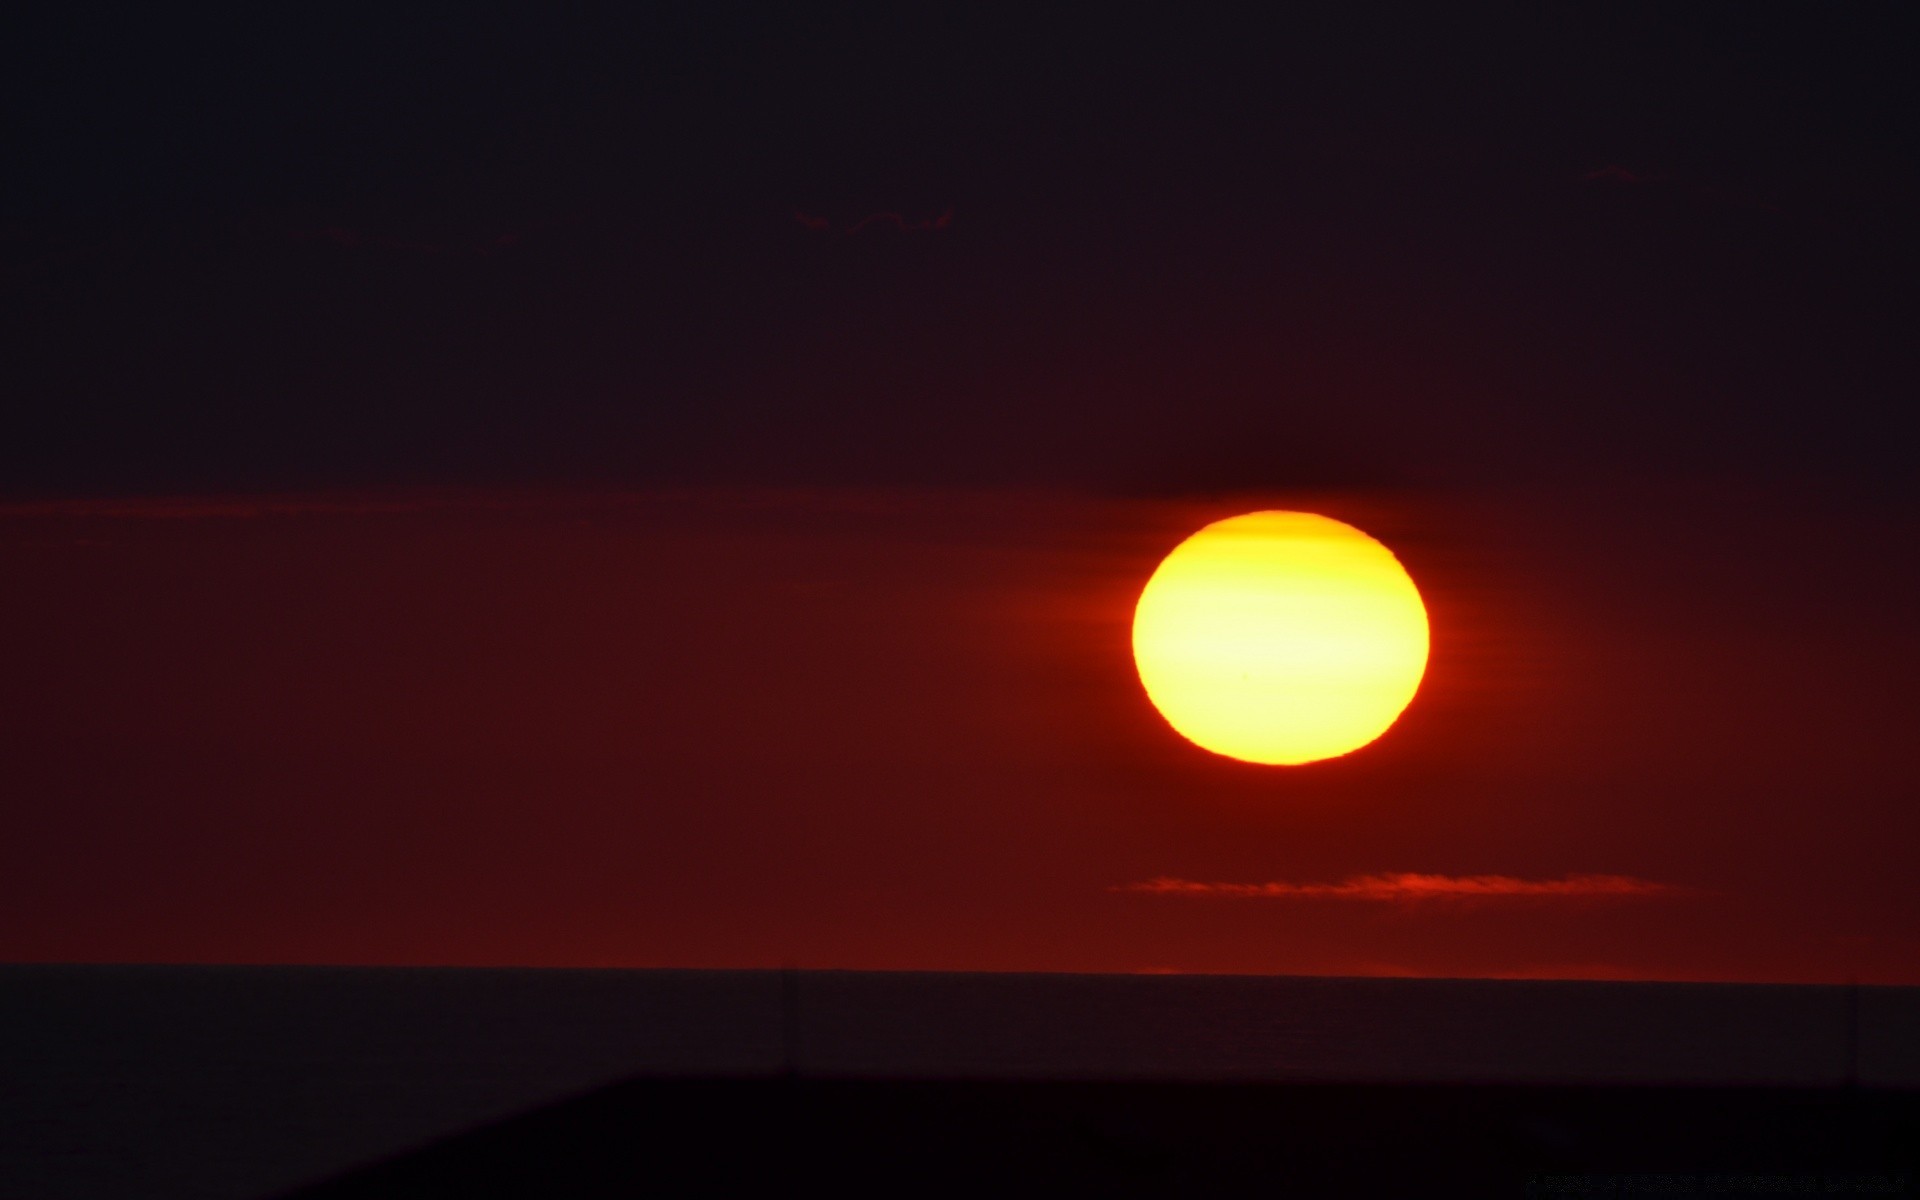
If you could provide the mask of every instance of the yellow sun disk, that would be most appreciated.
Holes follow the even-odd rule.
[[[1416,692],[1428,658],[1429,634],[1424,606],[1410,576],[1385,546],[1354,527],[1315,514],[1270,511],[1247,514],[1211,524],[1176,547],[1159,566],[1140,595],[1133,626],[1133,648],[1142,683],[1154,705],[1179,733],[1204,748],[1229,757],[1265,764],[1298,764],[1345,754],[1378,738],[1398,717]]]

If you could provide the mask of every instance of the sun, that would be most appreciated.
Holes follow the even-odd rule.
[[[1142,683],[1153,704],[1178,733],[1211,752],[1257,764],[1294,765],[1345,755],[1381,737],[1411,701],[1423,676],[1429,653],[1429,630],[1424,604],[1410,575],[1387,547],[1353,526],[1311,513],[1262,510],[1212,523],[1185,540],[1162,561],[1140,594],[1133,623],[1133,650]]]

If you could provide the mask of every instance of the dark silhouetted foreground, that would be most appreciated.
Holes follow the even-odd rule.
[[[457,1138],[296,1194],[303,1200],[447,1197],[597,1197],[698,1194],[769,1194],[806,1185],[859,1194],[991,1194],[992,1190],[1319,1197],[1676,1194],[1912,1194],[1920,1132],[1920,1092],[1847,1089],[1191,1084],[1136,1082],[921,1082],[775,1078],[751,1080],[634,1080]]]

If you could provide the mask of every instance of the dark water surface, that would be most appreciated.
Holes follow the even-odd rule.
[[[778,1076],[736,1080],[638,1078],[480,1128],[292,1193],[285,1200],[623,1200],[638,1196],[766,1196],[829,1189],[837,1197],[1044,1195],[1186,1197],[1271,1196],[1302,1200],[1690,1195],[1909,1195],[1920,1176],[1920,1090],[1579,1085],[847,1079]]]
[[[1509,981],[820,972],[0,966],[0,1197],[250,1197],[313,1182],[465,1130],[635,1077],[745,1079],[791,1072],[804,1079],[1214,1083],[1601,1085],[1920,1089],[1920,989]]]

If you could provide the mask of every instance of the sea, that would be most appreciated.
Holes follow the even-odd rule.
[[[1133,1080],[1402,1084],[1444,1083],[1920,1089],[1920,988],[1724,984],[1291,977],[792,971],[0,965],[0,1197],[60,1200],[242,1200],[308,1184],[461,1132],[635,1077],[956,1080]]]

